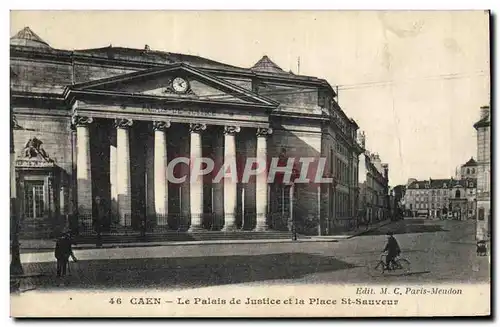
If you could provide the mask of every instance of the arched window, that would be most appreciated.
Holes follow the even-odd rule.
[[[475,168],[471,168],[473,169],[471,170],[472,174],[475,174]]]
[[[467,167],[466,174],[470,174],[470,169],[468,168]]]
[[[460,198],[460,190],[456,190],[455,194],[455,198]]]

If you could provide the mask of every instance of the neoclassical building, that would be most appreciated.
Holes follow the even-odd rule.
[[[200,231],[244,231],[289,230],[292,222],[302,234],[327,234],[350,227],[355,216],[358,191],[358,155],[364,151],[357,141],[358,125],[337,105],[335,92],[326,80],[286,72],[264,55],[252,68],[242,68],[196,56],[152,50],[147,46],[142,49],[115,47],[75,50],[55,49],[27,27],[17,33],[10,41],[10,72],[11,104],[15,119],[14,134],[16,185],[22,237],[48,237],[66,227],[81,234],[93,234],[97,225],[102,232],[121,233],[175,231],[181,233],[194,233]],[[296,158],[295,167],[301,170],[300,157],[326,158],[325,176],[334,177],[334,182],[322,185],[313,183],[296,184],[273,182],[259,176],[250,179],[248,183],[227,179],[220,183],[213,183],[213,175],[172,184],[169,173],[178,178],[190,175],[190,166],[180,164],[171,172],[167,165],[178,158],[194,158],[211,157],[218,167],[231,158],[238,163],[238,175],[246,158],[257,158],[269,161],[274,157]]]

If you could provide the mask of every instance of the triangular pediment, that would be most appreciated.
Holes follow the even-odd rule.
[[[241,104],[269,107],[276,107],[277,103],[248,90],[184,64],[176,64],[163,67],[121,75],[84,83],[72,85],[69,90],[97,94],[123,95],[178,100],[205,102]]]

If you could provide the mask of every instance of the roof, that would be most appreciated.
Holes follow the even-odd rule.
[[[50,48],[49,44],[46,42],[35,33],[28,27],[25,27],[17,33],[12,37],[11,36],[10,43],[12,45],[18,45],[36,47],[41,47]]]
[[[118,59],[122,58],[124,59],[141,57],[143,59],[165,63],[169,64],[173,63],[182,62],[198,67],[209,68],[220,68],[239,69],[246,70],[238,67],[226,64],[209,59],[198,56],[185,54],[175,53],[145,49],[140,49],[120,47],[114,47],[111,45],[107,47],[75,50],[74,52],[78,54],[85,54],[95,56],[101,56],[109,58],[110,57]]]
[[[471,159],[470,159],[463,165],[461,166],[464,167],[477,166],[477,163],[473,158],[472,156]]]
[[[430,187],[428,188],[442,188],[449,187],[452,181],[451,179],[431,179],[430,182]]]
[[[265,55],[251,68],[241,67],[231,65],[195,55],[182,54],[163,51],[153,50],[147,45],[143,49],[109,46],[97,48],[69,50],[55,49],[33,32],[29,27],[26,27],[11,38],[11,47],[18,47],[25,51],[50,52],[53,54],[76,55],[98,59],[102,58],[129,61],[139,61],[146,64],[150,63],[158,65],[178,63],[185,63],[196,68],[224,70],[228,72],[257,75],[266,78],[282,78],[296,80],[303,82],[310,82],[325,87],[332,92],[335,97],[335,92],[331,86],[326,80],[313,76],[297,75],[290,72],[286,72],[282,69]],[[22,49],[23,46],[31,47],[31,49]]]
[[[408,185],[407,189],[434,189],[451,188],[458,185],[462,187],[471,187],[471,182],[474,189],[477,185],[477,179],[470,178],[466,179],[455,179],[452,178],[448,179],[433,179],[422,181],[415,181]]]
[[[414,181],[408,185],[407,189],[431,189],[444,188],[448,188],[451,184],[452,180],[450,179],[429,179],[431,180],[419,181]]]
[[[286,72],[276,64],[266,55],[264,55],[251,69],[251,70],[261,72],[275,73],[282,74],[291,74]]]

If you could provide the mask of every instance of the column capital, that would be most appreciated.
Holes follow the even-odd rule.
[[[273,131],[272,130],[271,128],[257,128],[256,136],[257,135],[259,137],[265,137],[271,135]]]
[[[133,124],[133,120],[124,118],[116,118],[114,124],[116,128],[121,128],[125,129],[131,127]]]
[[[171,125],[170,121],[153,121],[153,130],[156,131],[162,131],[170,127]]]
[[[224,126],[224,134],[234,135],[235,134],[239,132],[240,132],[241,128],[239,126],[235,126],[227,125],[229,126]]]
[[[189,126],[189,131],[192,133],[200,133],[205,130],[206,130],[207,127],[206,124],[198,123],[191,123]]]
[[[76,114],[72,116],[71,121],[72,125],[75,126],[85,126],[93,122],[93,118],[88,116],[81,116]]]

